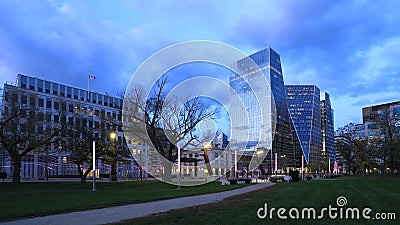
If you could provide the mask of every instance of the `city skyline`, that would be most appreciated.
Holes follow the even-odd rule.
[[[120,2],[113,4],[73,1],[50,1],[21,3],[4,0],[0,5],[2,24],[0,39],[3,44],[0,48],[0,83],[14,81],[18,73],[86,88],[88,71],[98,78],[90,84],[94,89],[109,93],[114,96],[119,92],[124,91],[131,76],[143,61],[157,51],[169,45],[188,40],[201,39],[215,40],[229,44],[249,54],[269,46],[280,53],[286,84],[305,84],[316,85],[329,93],[335,113],[335,128],[351,122],[362,123],[361,109],[366,106],[397,101],[400,92],[397,87],[400,82],[399,74],[400,68],[396,61],[400,53],[400,20],[396,10],[398,2],[385,0],[385,4],[372,1],[336,2],[329,3],[316,1],[288,2],[275,1],[246,3],[245,2],[219,3],[209,2],[201,3],[194,1],[184,2]]]

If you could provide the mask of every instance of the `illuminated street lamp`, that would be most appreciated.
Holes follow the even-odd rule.
[[[111,149],[113,152],[113,156],[114,156],[111,163],[111,181],[117,181],[116,166],[116,155],[115,142],[116,136],[117,136],[115,132],[111,132],[110,134],[111,144]]]

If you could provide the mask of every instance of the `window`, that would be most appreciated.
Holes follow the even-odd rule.
[[[86,91],[82,90],[80,90],[80,100],[83,101],[85,100]]]
[[[86,107],[82,107],[81,110],[82,110],[82,114],[86,114]]]
[[[95,114],[98,118],[99,116],[99,110],[95,110]]]
[[[46,114],[46,120],[47,122],[51,122],[51,114]]]
[[[78,89],[74,89],[74,99],[78,100],[78,92],[79,90]]]
[[[53,84],[53,93],[54,95],[58,95],[58,91],[59,85],[54,83]]]
[[[72,88],[71,87],[67,87],[67,97],[71,98],[72,94]]]
[[[47,81],[45,81],[45,93],[50,93],[50,87],[51,83]]]
[[[68,120],[69,125],[73,125],[73,119],[74,121],[73,117],[69,117]]]
[[[29,78],[29,89],[34,90],[35,90],[35,79],[33,78]]]
[[[56,102],[55,100],[54,104],[54,108],[55,110],[59,110],[59,102]]]
[[[98,104],[100,105],[104,104],[102,103],[103,95],[99,94],[98,97]]]
[[[29,99],[30,103],[30,105],[32,108],[36,107],[36,99],[34,97],[30,97],[30,101]]]
[[[37,80],[37,89],[39,92],[43,92],[43,81],[41,80]]]
[[[97,94],[96,93],[92,93],[92,103],[97,103]]]
[[[54,123],[59,123],[60,121],[59,122],[60,118],[59,115],[54,115]]]
[[[66,112],[67,105],[66,102],[61,102],[61,110],[62,112]]]
[[[110,97],[109,101],[109,105],[110,107],[114,107],[114,103],[112,102],[114,102],[114,98]]]
[[[60,119],[60,123],[65,124],[66,122],[66,116],[61,116]]]
[[[88,111],[89,116],[93,116],[93,109],[91,108],[89,108],[89,113]]]
[[[69,106],[68,110],[69,109],[68,111],[71,113],[73,113],[73,108],[75,107],[71,104],[67,105]]]
[[[76,106],[75,107],[75,113],[78,114],[80,113],[80,107]]]
[[[109,98],[108,96],[104,96],[104,105],[107,106],[108,106]]]
[[[23,95],[21,97],[21,104],[26,105],[27,103],[27,96]]]
[[[46,107],[47,109],[51,109],[52,104],[52,100],[50,99],[46,99]]]
[[[39,97],[38,104],[39,107],[44,107],[44,99],[40,98]]]
[[[64,85],[60,85],[60,96],[64,97],[65,95],[65,86]]]
[[[23,88],[27,88],[27,77],[23,76],[21,76],[21,81],[20,79],[21,83],[21,87]]]

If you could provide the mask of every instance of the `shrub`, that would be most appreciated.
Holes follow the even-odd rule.
[[[8,175],[4,172],[0,172],[0,179],[5,179],[7,176]]]
[[[299,174],[301,173],[297,170],[290,170],[289,172],[289,176],[290,176],[292,177],[291,182],[297,182],[301,180]]]

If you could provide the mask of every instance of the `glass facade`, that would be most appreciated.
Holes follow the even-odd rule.
[[[321,161],[322,137],[321,132],[321,120],[320,97],[320,90],[314,85],[287,85],[286,88],[288,107],[295,130],[299,139],[300,145],[304,155],[305,161],[309,164],[319,164]]]
[[[323,163],[328,161],[328,157],[332,160],[336,160],[335,138],[334,135],[335,135],[334,130],[334,125],[333,108],[332,110],[329,94],[325,92],[324,95],[324,100],[321,100],[321,122],[322,128],[321,126],[322,138],[322,159]]]
[[[271,113],[265,116],[271,117],[267,121],[276,121],[275,131],[271,125],[269,128],[273,132],[272,151],[270,151],[266,157],[266,164],[272,169],[273,159],[276,152],[278,156],[278,168],[295,167],[299,160],[295,153],[294,143],[292,138],[291,123],[286,100],[286,95],[281,65],[280,56],[272,49],[268,47],[249,56],[238,61],[236,65],[239,71],[243,71],[243,74],[235,74],[230,77],[230,85],[236,92],[245,106],[245,109],[241,109],[237,108],[236,110],[245,110],[248,118],[238,118],[243,120],[243,124],[247,124],[247,119],[250,126],[246,148],[251,149],[261,144],[257,142],[256,134],[260,132],[265,132],[264,124],[261,124],[257,121],[265,121],[265,118],[257,118],[260,117],[258,100],[244,79],[250,80],[259,72],[252,68],[249,58],[255,62],[267,80],[270,86],[270,91],[268,87],[259,87],[256,85],[252,89],[263,88],[265,92],[261,92],[264,98],[268,99],[272,102],[266,105],[270,107],[267,111]],[[233,110],[230,114],[241,113],[245,113]],[[247,133],[243,131],[242,135],[245,136]],[[231,105],[234,104],[231,96]],[[257,80],[253,83],[257,84]],[[233,127],[232,129],[240,129]],[[274,101],[271,100],[273,96]],[[274,108],[276,110],[270,110]]]

